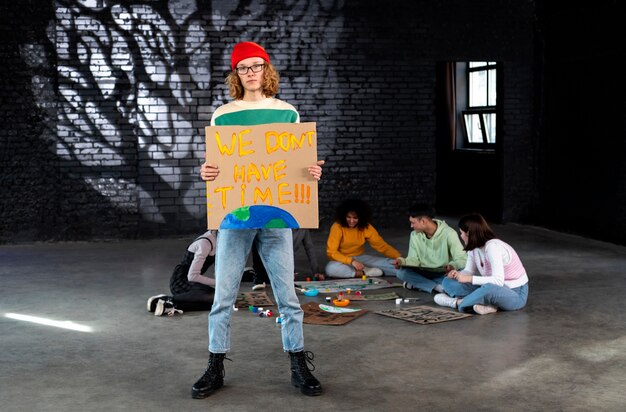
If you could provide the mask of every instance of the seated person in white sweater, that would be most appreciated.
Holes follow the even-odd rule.
[[[474,213],[463,216],[459,221],[460,234],[468,254],[467,264],[462,271],[451,270],[441,284],[445,292],[434,296],[434,300],[438,305],[456,308],[460,312],[472,311],[481,315],[495,312],[499,309],[507,311],[519,310],[526,305],[528,294],[528,277],[520,259],[514,249],[510,245],[498,239],[481,214]]]
[[[216,245],[217,240],[215,231],[208,231],[195,239],[187,248],[181,262],[175,267],[170,279],[170,286],[171,296],[164,294],[153,296],[148,299],[147,306],[148,311],[153,312],[157,316],[167,315],[171,316],[184,311],[207,311],[211,309],[214,298],[215,279],[204,274],[215,262]]]

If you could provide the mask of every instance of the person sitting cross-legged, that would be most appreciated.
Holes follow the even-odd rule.
[[[413,204],[408,211],[410,225],[413,230],[410,236],[408,256],[396,259],[394,265],[398,268],[397,277],[404,281],[403,286],[408,289],[418,289],[427,293],[438,292],[443,292],[441,284],[447,272],[456,269],[461,269],[466,265],[467,255],[455,230],[448,226],[446,222],[435,218],[435,211],[432,206],[424,204]]]
[[[390,276],[396,276],[396,269],[393,264],[393,260],[399,257],[400,253],[385,241],[371,223],[371,211],[367,203],[359,199],[346,199],[335,210],[335,221],[331,227],[327,240],[327,256],[329,260],[325,270],[327,277],[342,278],[362,277],[364,275],[372,277],[385,275]],[[366,244],[384,256],[377,256],[365,253]]]
[[[468,254],[468,261],[464,271],[451,270],[441,284],[445,292],[435,295],[434,299],[437,304],[454,308],[461,312],[474,312],[481,315],[493,313],[499,310],[512,311],[521,309],[526,305],[529,288],[529,280],[525,269],[515,250],[508,244],[497,238],[493,231],[482,216],[476,213],[463,216],[459,221],[460,232]]]

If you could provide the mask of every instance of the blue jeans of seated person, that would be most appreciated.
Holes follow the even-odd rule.
[[[396,276],[397,270],[392,264],[393,260],[386,257],[368,255],[366,254],[356,256],[352,256],[352,258],[362,263],[367,267],[381,269],[386,276]],[[357,270],[351,265],[347,265],[337,261],[329,261],[325,268],[325,272],[326,276],[336,278],[354,278]]]
[[[526,305],[529,289],[527,284],[512,289],[505,286],[499,286],[494,284],[474,285],[470,283],[461,283],[454,279],[449,278],[445,278],[442,283],[445,293],[452,297],[462,298],[461,302],[458,306],[458,312],[464,312],[471,311],[474,304],[497,306],[500,309],[507,311],[512,311],[521,309]]]
[[[281,327],[283,350],[291,352],[298,352],[304,350],[303,323],[303,312],[294,287],[294,266],[292,229],[272,228],[270,229],[221,229],[218,233],[218,245],[216,252],[215,275],[216,281],[214,301],[209,317],[208,331],[209,335],[209,350],[213,353],[226,353],[231,349],[230,322],[234,304],[238,295],[242,276],[249,253],[254,241],[268,274],[278,309],[284,316]]]
[[[422,270],[405,267],[401,267],[397,273],[397,277],[415,288],[430,294],[438,283],[440,285],[445,277],[445,272],[439,272]]]

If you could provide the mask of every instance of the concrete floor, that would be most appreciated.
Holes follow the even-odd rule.
[[[419,325],[378,315],[373,311],[395,307],[395,301],[366,302],[358,306],[372,311],[344,326],[305,325],[306,348],[315,353],[316,376],[323,383],[324,395],[310,399],[291,386],[288,359],[281,349],[279,328],[273,320],[259,318],[243,311],[236,312],[232,323],[233,348],[226,363],[225,387],[205,400],[190,399],[190,387],[205,369],[207,357],[207,312],[190,312],[174,317],[155,317],[144,308],[147,297],[167,291],[170,272],[181,257],[190,238],[137,241],[11,245],[0,246],[1,301],[0,306],[0,411],[13,411],[319,411],[626,411],[626,325],[622,299],[626,294],[626,248],[536,228],[516,225],[495,226],[496,233],[516,248],[530,275],[530,295],[527,307],[521,311],[488,315],[431,325]],[[80,332],[7,318],[12,313],[70,321],[91,327],[92,332]],[[409,229],[380,229],[381,234],[402,252],[406,252]],[[434,305],[431,295],[402,289],[382,289],[421,299],[417,303]],[[313,233],[323,262],[326,233],[319,231]],[[302,302],[324,300],[320,297],[303,297]],[[297,256],[297,266],[304,264],[304,253]],[[250,290],[250,283],[244,283],[241,290]]]

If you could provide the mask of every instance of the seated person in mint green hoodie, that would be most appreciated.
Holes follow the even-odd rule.
[[[445,221],[434,218],[435,214],[435,209],[431,205],[413,204],[408,211],[410,224],[413,231],[410,236],[408,256],[395,259],[394,266],[398,269],[397,277],[404,281],[403,286],[408,289],[418,289],[428,293],[439,292],[443,291],[441,284],[446,275],[449,271],[464,268],[467,260],[467,254],[455,230],[447,225]]]

